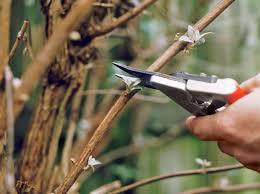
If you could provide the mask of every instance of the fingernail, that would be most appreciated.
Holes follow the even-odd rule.
[[[191,128],[191,125],[192,121],[197,117],[193,116],[191,116],[187,118],[185,122],[185,126],[188,128]]]

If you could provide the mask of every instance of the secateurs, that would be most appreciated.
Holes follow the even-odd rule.
[[[142,86],[158,90],[165,94],[181,106],[194,115],[199,116],[203,116],[213,114],[220,108],[227,104],[231,104],[240,98],[247,94],[245,91],[239,87],[236,81],[230,78],[221,79],[214,75],[198,74],[200,75],[185,73],[187,72],[177,72],[173,74],[169,75],[161,73],[142,70],[135,68],[123,65],[114,61],[113,64],[122,70],[130,75],[129,80],[134,78],[138,78],[138,84]]]

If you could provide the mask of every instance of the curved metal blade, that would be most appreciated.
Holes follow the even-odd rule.
[[[114,65],[123,71],[134,77],[139,78],[141,81],[141,85],[145,86],[146,87],[152,88],[156,89],[151,85],[150,81],[151,77],[155,74],[157,73],[153,72],[142,70],[132,67],[127,66],[119,63],[117,62],[113,62],[113,66]]]

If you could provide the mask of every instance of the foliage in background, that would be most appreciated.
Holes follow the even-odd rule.
[[[85,85],[85,91],[102,89],[107,91],[119,85],[119,81],[113,75],[117,71],[110,63],[116,59],[127,64],[133,64],[144,69],[162,53],[174,40],[176,33],[186,31],[188,25],[194,23],[210,9],[218,1],[196,0],[161,0],[145,11],[137,18],[129,22],[107,36],[104,41],[97,41],[96,45],[99,49],[99,57],[103,59],[95,62],[95,67],[89,71]],[[209,36],[205,44],[190,50],[189,54],[183,53],[174,59],[163,71],[169,74],[176,71],[187,71],[191,73],[197,73],[204,72],[210,74],[215,74],[221,77],[232,77],[240,82],[256,74],[260,69],[258,64],[260,60],[259,21],[260,14],[257,9],[260,5],[258,0],[245,1],[241,0],[235,3],[232,8],[225,11],[207,30],[215,33]],[[175,139],[158,146],[141,150],[139,153],[117,159],[103,168],[97,170],[85,179],[81,186],[80,193],[87,193],[105,184],[118,180],[123,184],[128,184],[140,179],[164,173],[200,167],[195,161],[196,158],[205,158],[210,161],[216,166],[234,162],[232,158],[220,153],[215,144],[216,143],[202,142],[193,137],[182,128]],[[145,142],[181,128],[181,124],[187,115],[185,111],[171,101],[165,101],[165,96],[155,91],[144,89],[140,94],[144,95],[155,96],[163,102],[157,102],[141,101],[136,99],[131,102],[113,125],[111,133],[107,135],[106,145],[100,156],[104,155],[115,149],[138,142],[141,146]],[[224,179],[228,179],[230,184],[260,181],[258,174],[244,169],[242,170],[229,172],[216,175],[207,175],[170,179],[148,185],[134,191],[130,191],[127,193],[173,193],[209,185],[217,185]],[[35,54],[44,43],[44,19],[41,13],[39,1],[33,0],[17,1],[12,4],[13,13],[11,23],[11,44],[13,43],[24,19],[28,19],[30,23],[30,40]],[[34,92],[16,123],[15,153],[19,156],[23,140],[38,98],[40,85]],[[31,59],[21,46],[10,64],[15,76],[19,78]],[[83,99],[82,106],[89,101],[93,101],[91,115],[95,114],[105,98],[103,94],[86,94]],[[75,139],[87,131],[82,131],[82,121],[88,122],[83,117],[85,109],[81,108],[77,125]],[[64,129],[59,145],[59,155],[56,160],[61,161],[61,152],[66,134]],[[70,113],[68,113],[64,123],[67,128]],[[253,191],[247,191],[240,194],[257,194]],[[134,5],[140,1],[131,0]],[[71,112],[70,106],[67,112]]]

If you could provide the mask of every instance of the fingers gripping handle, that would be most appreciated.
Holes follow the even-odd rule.
[[[248,94],[247,93],[247,92],[239,86],[238,85],[236,91],[231,94],[228,96],[227,97],[227,102],[228,104],[232,104],[238,100]]]

